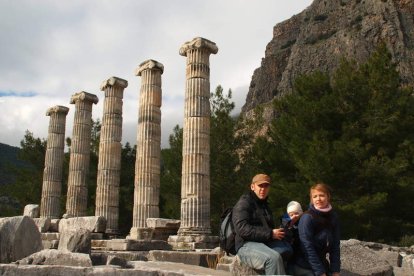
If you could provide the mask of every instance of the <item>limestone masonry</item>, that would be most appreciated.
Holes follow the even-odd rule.
[[[65,130],[66,120],[66,116],[69,112],[69,108],[62,106],[54,106],[47,110],[46,115],[50,117],[45,162],[45,166],[43,176],[43,182],[41,202],[40,217],[49,218],[59,218],[60,214],[60,200],[62,185],[62,177],[64,154]]]

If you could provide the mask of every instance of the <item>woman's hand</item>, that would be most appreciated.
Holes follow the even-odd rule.
[[[285,234],[283,228],[279,228],[277,229],[273,229],[272,232],[272,237],[273,239],[282,240],[285,236]]]

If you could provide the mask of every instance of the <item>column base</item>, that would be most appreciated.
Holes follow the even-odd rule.
[[[153,229],[151,228],[144,228],[132,227],[130,231],[130,235],[126,238],[128,239],[139,240],[151,240],[153,235]]]
[[[105,234],[106,237],[110,239],[113,239],[120,238],[121,234],[119,231],[120,230],[114,229],[106,229]]]
[[[219,236],[203,235],[173,235],[168,237],[168,243],[172,246],[173,250],[187,250],[208,249],[213,249],[219,246]]]

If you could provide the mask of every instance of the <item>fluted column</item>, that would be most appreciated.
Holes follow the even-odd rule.
[[[75,104],[75,111],[70,156],[67,197],[66,208],[66,215],[70,217],[72,216],[77,217],[86,215],[87,205],[87,184],[89,171],[90,151],[92,120],[92,105],[98,103],[98,96],[83,91],[72,95],[70,102],[71,104]]]
[[[119,234],[118,228],[119,206],[119,192],[121,165],[122,116],[123,92],[128,85],[127,81],[116,77],[112,77],[102,83],[101,88],[105,95],[102,122],[100,137],[98,167],[96,197],[96,204],[95,215],[105,217],[107,222],[106,229],[106,234]]]
[[[139,234],[136,232],[141,228],[146,228],[146,218],[155,218],[159,217],[159,201],[160,179],[160,162],[161,122],[161,99],[162,95],[161,82],[161,78],[164,68],[162,64],[154,60],[147,60],[140,64],[136,71],[136,75],[141,77],[141,83],[139,105],[137,142],[137,151],[135,167],[134,194],[133,223],[130,234],[131,238],[138,238]]]
[[[216,54],[218,49],[215,43],[203,38],[198,37],[184,44],[179,51],[180,55],[187,57],[186,66],[185,111],[184,116],[183,139],[183,153],[181,193],[181,223],[178,235],[184,236],[189,235],[207,235],[211,234],[210,220],[210,170],[209,166],[210,154],[210,105],[209,101],[210,93],[210,77],[209,58],[210,54]]]
[[[48,109],[45,116],[50,116],[45,162],[45,166],[43,174],[43,181],[41,202],[40,211],[40,217],[45,218],[59,218],[60,214],[60,201],[62,182],[62,176],[64,156],[65,128],[66,122],[66,117],[70,108],[63,106],[55,106]]]

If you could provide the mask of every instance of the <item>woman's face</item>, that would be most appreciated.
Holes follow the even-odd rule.
[[[311,195],[312,200],[312,204],[317,208],[320,209],[328,207],[329,203],[329,199],[326,193],[323,192],[318,190],[312,190]]]

